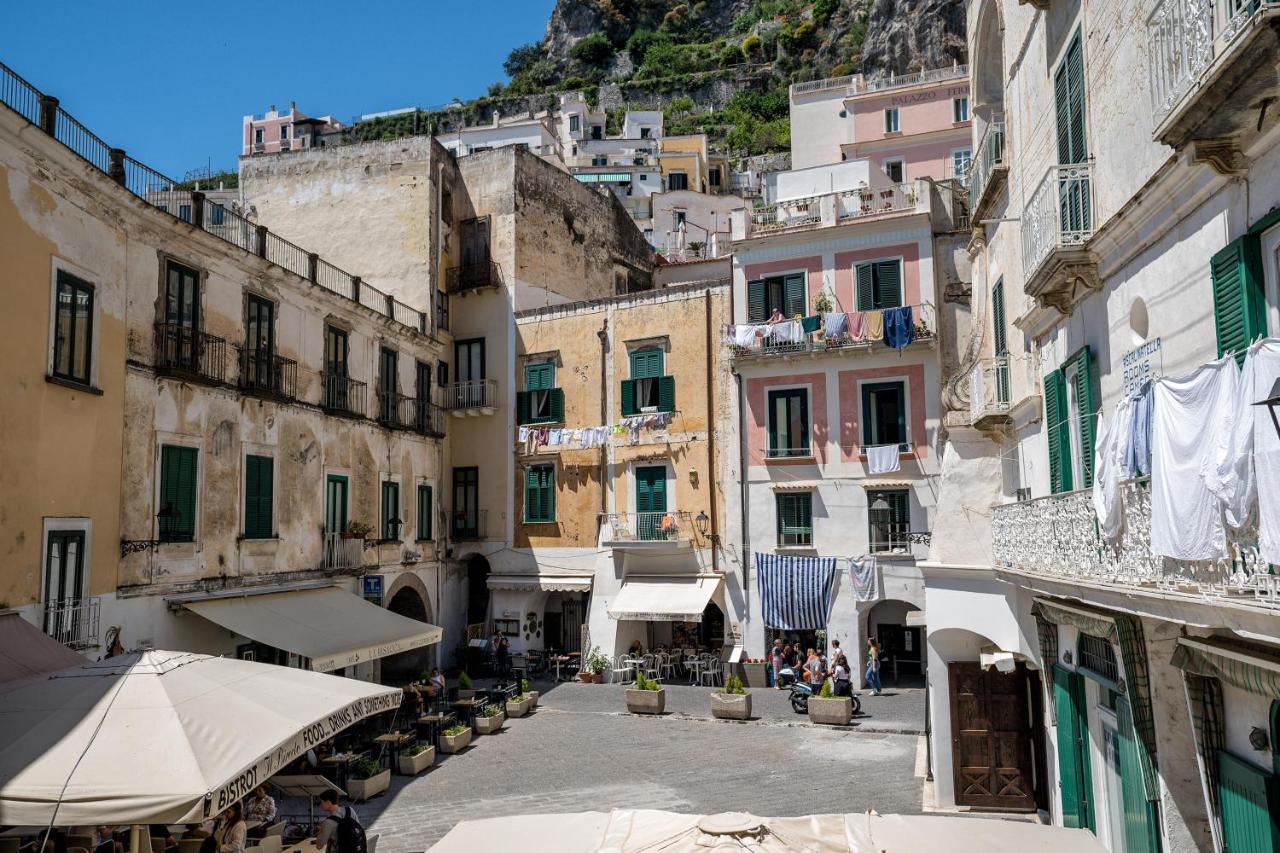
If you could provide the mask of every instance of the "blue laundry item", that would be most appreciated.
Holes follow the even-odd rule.
[[[907,306],[897,308],[887,309],[883,312],[884,320],[884,339],[887,346],[897,349],[905,348],[914,341],[915,335],[912,307]]]
[[[1123,467],[1127,475],[1131,477],[1147,476],[1151,473],[1152,450],[1151,444],[1154,405],[1153,384],[1147,380],[1132,397],[1133,409],[1128,439],[1125,449]]]

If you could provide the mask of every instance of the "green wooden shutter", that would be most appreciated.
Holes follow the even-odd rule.
[[[1044,377],[1044,400],[1047,431],[1051,488],[1054,494],[1072,490],[1072,471],[1068,425],[1066,421],[1068,413],[1064,376],[1061,370],[1055,370]]]
[[[638,411],[635,400],[635,380],[631,379],[626,379],[621,382],[621,414],[625,416],[636,415]]]
[[[271,538],[273,531],[273,458],[264,456],[250,455],[246,457],[245,470],[245,511],[244,532],[245,538]]]
[[[533,467],[525,467],[524,472],[524,519],[526,523],[533,522],[536,518],[538,513],[537,498],[537,485]]]
[[[992,291],[992,315],[994,352],[995,356],[1003,356],[1008,354],[1004,293],[1003,280],[999,279],[994,285]]]
[[[1117,734],[1119,738],[1119,773],[1121,780],[1124,820],[1125,853],[1159,853],[1160,830],[1153,804],[1147,800],[1131,707],[1127,699],[1119,698],[1116,703],[1117,725]]]
[[[161,509],[171,506],[178,515],[162,523],[169,531],[168,539],[172,541],[193,541],[195,524],[198,451],[194,448],[175,446],[164,446],[162,450],[161,467]]]
[[[543,482],[545,515],[544,517],[546,522],[554,522],[556,518],[556,497],[555,468],[552,466],[547,466],[544,470]]]
[[[1229,244],[1212,257],[1210,265],[1214,306],[1214,312],[1219,358],[1229,352],[1233,353],[1238,363],[1242,365],[1249,343],[1257,336],[1266,332],[1266,309],[1259,237],[1255,234],[1247,234]]]
[[[784,281],[784,302],[783,313],[789,320],[797,315],[804,316],[806,309],[806,274],[797,274],[787,276]]]
[[[545,390],[555,387],[555,368],[553,363],[543,363],[529,364],[525,365],[525,390]]]
[[[747,323],[762,323],[767,320],[766,299],[766,283],[762,280],[748,281],[747,290]]]
[[[526,391],[518,391],[516,402],[516,414],[517,424],[521,425],[528,424],[531,420],[530,392]]]
[[[1280,789],[1276,775],[1260,769],[1224,751],[1218,751],[1219,780],[1218,784],[1224,847],[1230,853],[1241,851],[1272,851],[1280,849],[1280,827],[1276,826],[1280,814]]]
[[[1057,732],[1058,774],[1061,792],[1063,826],[1095,829],[1091,808],[1091,775],[1087,748],[1088,731],[1085,705],[1082,700],[1084,687],[1083,680],[1080,676],[1055,665],[1053,669],[1054,699],[1057,710]]]
[[[427,541],[432,539],[432,513],[431,509],[432,499],[432,488],[428,485],[419,485],[417,489],[417,525],[416,536],[419,541]]]
[[[1077,31],[1054,75],[1055,106],[1057,120],[1058,162],[1062,164],[1084,163],[1088,158],[1087,145],[1085,139],[1085,87],[1081,33]]]
[[[630,356],[631,379],[658,377],[663,374],[663,351],[656,347],[633,351]]]
[[[856,311],[869,311],[874,309],[875,305],[873,264],[865,263],[855,266],[856,282]]]
[[[661,412],[675,412],[675,388],[673,376],[662,376],[658,378],[659,388],[659,399],[658,410]]]
[[[903,303],[901,265],[899,260],[877,262],[874,266],[874,302],[872,307],[877,309],[899,307]]]
[[[564,420],[564,393],[562,389],[557,388],[553,388],[548,391],[550,408],[550,421],[556,423],[562,423]]]
[[[1086,345],[1070,358],[1067,364],[1074,364],[1076,369],[1074,379],[1077,404],[1079,411],[1078,435],[1082,458],[1083,482],[1074,486],[1076,488],[1091,488],[1093,481],[1095,458],[1095,443],[1097,400],[1092,372],[1091,351]]]

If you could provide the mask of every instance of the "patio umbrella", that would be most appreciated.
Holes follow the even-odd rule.
[[[367,716],[400,707],[401,690],[305,670],[183,652],[142,651],[0,685],[0,825],[60,825],[189,823],[216,813],[240,799],[307,750]]]

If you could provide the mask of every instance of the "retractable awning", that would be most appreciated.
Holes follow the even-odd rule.
[[[265,644],[310,658],[313,671],[328,672],[439,642],[442,632],[439,627],[397,614],[337,588],[327,587],[198,600],[180,601],[185,608],[233,632]]]
[[[624,581],[621,591],[607,609],[609,616],[615,620],[700,622],[704,609],[721,584],[722,577],[694,576],[649,576],[628,578]]]
[[[562,592],[589,592],[592,587],[592,576],[586,575],[560,574],[556,575],[491,575],[487,580],[488,589],[495,590]]]

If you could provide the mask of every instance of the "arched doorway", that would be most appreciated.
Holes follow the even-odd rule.
[[[388,656],[382,660],[382,683],[391,685],[404,684],[416,679],[423,673],[428,673],[435,663],[435,646],[431,645]],[[422,593],[410,585],[406,584],[394,591],[386,609],[405,617],[428,623],[432,622],[429,606]]]
[[[917,606],[906,601],[895,599],[886,599],[875,604],[867,614],[867,636],[876,638],[880,648],[881,676],[884,683],[896,686],[922,686],[926,663],[925,626],[908,624],[907,614],[920,610]]]
[[[487,624],[489,615],[490,595],[488,584],[490,569],[488,561],[480,554],[472,554],[464,560],[467,573],[467,588],[466,621],[469,637],[484,638],[487,633]]]

